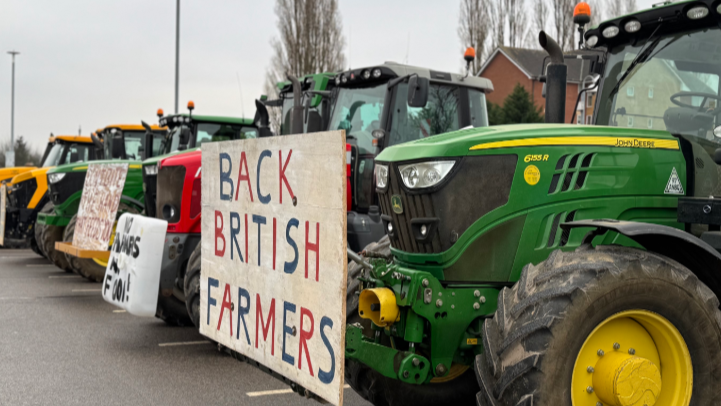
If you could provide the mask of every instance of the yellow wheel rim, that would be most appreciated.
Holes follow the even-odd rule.
[[[111,249],[113,245],[114,241],[115,233],[116,235],[117,220],[116,220],[113,226],[110,239],[109,242],[109,249]],[[92,258],[95,263],[105,268],[107,268],[108,261],[107,263],[107,261],[95,258]]]
[[[571,384],[572,406],[688,406],[692,396],[693,374],[690,354],[683,338],[674,325],[661,315],[645,310],[629,310],[611,316],[598,325],[586,339],[576,359]]]
[[[461,376],[465,372],[469,369],[469,365],[456,364],[452,364],[451,368],[447,376],[440,377],[436,377],[431,379],[430,383],[443,383],[451,381]]]

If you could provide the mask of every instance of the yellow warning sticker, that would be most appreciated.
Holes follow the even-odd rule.
[[[524,178],[529,185],[536,185],[540,180],[540,170],[534,165],[530,165],[528,166],[527,166],[524,172]]]
[[[478,345],[478,339],[476,338],[467,338],[467,345]]]

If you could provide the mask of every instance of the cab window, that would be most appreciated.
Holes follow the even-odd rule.
[[[239,125],[207,123],[198,123],[197,126],[196,142],[195,147],[200,147],[205,142],[212,142],[251,138],[257,137],[257,132],[250,131],[248,127],[244,127]],[[249,137],[254,134],[256,137]]]

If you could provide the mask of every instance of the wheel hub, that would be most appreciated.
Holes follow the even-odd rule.
[[[573,406],[689,406],[693,383],[693,371],[690,354],[683,338],[675,326],[661,315],[645,310],[628,310],[614,315],[601,322],[587,337],[576,358],[571,385],[571,397]]]
[[[662,382],[660,370],[653,362],[648,359],[618,352],[614,352],[601,358],[594,368],[593,377],[593,388],[603,404],[617,406],[655,406],[658,397],[661,392]]]

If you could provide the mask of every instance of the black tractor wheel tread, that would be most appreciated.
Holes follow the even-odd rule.
[[[173,296],[165,297],[159,295],[156,313],[156,317],[162,320],[167,324],[173,326],[190,326],[194,324],[188,315],[185,304]]]
[[[40,255],[44,257],[48,258],[48,254],[42,242],[43,240],[42,235],[44,230],[49,226],[38,224],[36,220],[34,227],[34,238]],[[50,201],[43,206],[39,213],[48,214],[54,212],[54,204]]]
[[[549,385],[544,380],[550,373],[545,373],[557,359],[547,353],[560,350],[550,344],[569,326],[562,324],[573,309],[574,304],[590,303],[592,295],[600,295],[609,284],[617,286],[649,277],[695,295],[697,306],[706,316],[716,341],[721,334],[721,315],[718,297],[688,269],[672,260],[657,254],[620,246],[582,246],[574,252],[554,251],[543,264],[525,266],[518,283],[511,288],[505,288],[499,293],[497,310],[493,317],[485,320],[483,328],[484,352],[476,357],[474,367],[478,384],[481,389],[476,398],[478,406],[528,406],[570,405],[570,397],[563,383]],[[719,376],[721,359],[716,359],[708,366],[707,376]],[[715,358],[721,358],[721,351],[713,349],[711,353]],[[694,392],[697,387],[696,374],[694,370]],[[721,342],[713,344],[721,348]]]
[[[63,228],[46,224],[43,228],[40,242],[47,254],[47,258],[56,266],[67,272],[74,272],[64,253],[59,251],[55,250],[55,242],[62,241],[63,239]]]
[[[184,287],[185,303],[188,315],[189,315],[194,325],[199,328],[199,321],[200,317],[199,310],[200,286],[201,266],[201,245],[203,244],[198,243],[189,257],[184,279]]]

